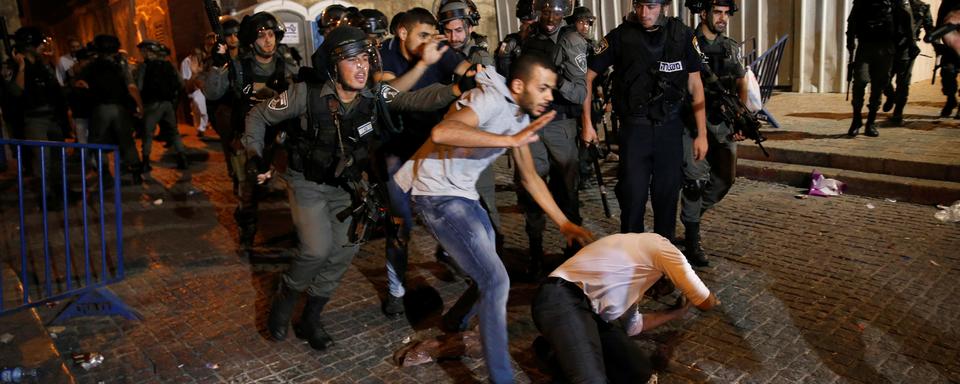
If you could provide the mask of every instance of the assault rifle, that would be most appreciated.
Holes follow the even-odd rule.
[[[343,222],[352,216],[352,220],[348,232],[350,244],[361,244],[373,238],[378,231],[391,229],[388,226],[387,199],[386,184],[368,183],[364,181],[349,182],[347,188],[352,198],[352,205],[335,215],[339,221]]]
[[[224,44],[223,30],[219,19],[222,14],[222,12],[216,0],[204,0],[204,6],[208,21],[210,23],[211,29],[216,35],[218,44]]]
[[[722,114],[723,120],[731,124],[735,133],[739,133],[745,137],[754,141],[766,157],[770,156],[762,144],[766,139],[759,130],[761,123],[756,115],[747,108],[738,95],[727,90],[720,84],[719,79],[708,65],[705,65],[700,69],[703,76],[703,85],[710,95],[716,98],[715,102],[719,103],[719,112]]]
[[[932,43],[944,37],[948,33],[956,31],[960,31],[960,24],[948,23],[939,26],[929,33],[924,36],[924,42],[928,43]]]
[[[600,164],[599,160],[601,155],[598,145],[590,142],[588,150],[590,151],[593,158],[593,165],[596,178],[600,193],[605,216],[608,218],[612,217],[607,197],[607,192],[604,183]]]
[[[852,87],[854,76],[854,62],[856,54],[857,48],[854,48],[850,53],[847,63],[847,87],[845,101],[849,101],[850,95],[850,90]]]

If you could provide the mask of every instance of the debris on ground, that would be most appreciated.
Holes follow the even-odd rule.
[[[394,362],[401,367],[408,367],[420,365],[435,361],[460,358],[464,356],[478,358],[482,356],[482,350],[478,332],[474,331],[467,331],[458,333],[441,335],[435,338],[411,344],[397,351],[394,355]]]
[[[153,205],[157,206],[162,205],[164,201],[162,200],[164,199],[160,198],[153,201]]]
[[[215,363],[207,363],[206,362],[205,367],[209,369],[215,369],[213,370],[219,369],[219,365]]]
[[[814,170],[811,175],[811,183],[808,191],[808,195],[815,196],[840,196],[846,189],[846,184],[836,179],[825,178],[819,171]]]
[[[935,266],[940,267],[941,265],[935,261],[933,260],[929,260],[930,263]]]
[[[877,208],[872,203],[868,203],[867,205],[866,203],[866,207],[871,210]]]
[[[8,344],[9,343],[14,339],[14,335],[13,335],[9,333],[5,333],[2,335],[0,335],[0,343],[4,344]]]
[[[960,201],[957,201],[949,206],[937,205],[937,209],[941,209],[933,215],[942,222],[960,222]]]
[[[102,364],[104,360],[104,356],[102,354],[93,352],[95,353],[75,353],[71,356],[74,363],[79,365],[85,370],[89,370]]]

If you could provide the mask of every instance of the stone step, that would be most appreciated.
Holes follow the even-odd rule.
[[[810,167],[823,168],[833,168],[875,174],[889,175],[938,181],[960,182],[960,161],[950,164],[924,162],[911,160],[886,158],[881,154],[868,157],[843,153],[834,153],[772,147],[766,147],[771,157],[764,156],[759,147],[751,142],[745,142],[738,146],[738,158],[743,159],[802,165]]]
[[[953,182],[856,171],[844,169],[767,161],[761,161],[742,158],[738,161],[737,172],[739,176],[762,181],[775,182],[803,188],[809,187],[811,173],[815,169],[828,178],[834,178],[847,184],[846,193],[851,194],[887,198],[921,204],[949,204],[960,199],[960,183]]]
[[[30,308],[15,310],[22,299],[22,290],[18,277],[12,269],[7,266],[0,270],[2,274],[2,282],[4,311],[12,310],[0,315],[0,334],[9,334],[13,338],[8,342],[0,343],[0,360],[5,368],[18,366],[28,369],[35,369],[39,370],[37,379],[29,378],[23,379],[25,383],[70,383],[77,382],[61,357],[49,333],[36,309]]]

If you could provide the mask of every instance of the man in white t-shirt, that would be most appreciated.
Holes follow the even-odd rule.
[[[512,154],[520,172],[523,186],[556,224],[570,243],[576,241],[584,244],[592,240],[592,234],[569,220],[557,206],[542,180],[535,171],[528,144],[538,139],[537,132],[553,119],[555,112],[544,113],[549,107],[557,77],[552,63],[532,55],[522,57],[514,62],[509,81],[493,71],[479,72],[476,77],[478,88],[464,94],[444,120],[432,130],[430,139],[395,174],[394,179],[400,188],[411,193],[412,199],[424,222],[443,248],[474,281],[479,292],[479,301],[476,306],[484,355],[492,383],[512,382],[514,377],[507,344],[506,307],[509,289],[509,277],[496,251],[494,231],[487,213],[479,201],[476,184],[480,174],[508,148],[513,148]],[[529,115],[540,117],[531,124]]]
[[[204,53],[200,48],[196,48],[193,53],[182,60],[181,65],[181,74],[184,81],[188,86],[188,89],[193,88],[189,96],[191,108],[198,137],[202,137],[209,124],[206,101],[205,97],[200,87],[193,87],[189,86],[192,82],[195,76],[201,75],[203,68]]]
[[[675,284],[689,303],[702,310],[709,310],[720,303],[695,273],[683,254],[667,239],[655,233],[629,233],[608,236],[588,245],[551,273],[538,291],[532,304],[532,311],[535,324],[553,349],[563,377],[571,383],[646,383],[652,373],[650,360],[630,337],[685,315],[688,305],[663,312],[640,314],[638,304],[646,291],[662,278],[667,278]],[[618,319],[622,322],[622,327],[615,324]]]

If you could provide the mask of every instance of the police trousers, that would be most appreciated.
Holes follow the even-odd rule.
[[[41,184],[45,182],[47,192],[58,196],[62,188],[62,160],[59,148],[49,147],[43,149],[43,157],[39,147],[35,147],[32,151],[32,170],[35,177],[38,192]],[[61,127],[51,109],[49,113],[26,114],[24,118],[24,139],[34,141],[46,141],[63,142],[64,140]],[[41,175],[45,176],[45,181],[41,183],[40,179]],[[45,166],[41,169],[41,157]]]
[[[685,179],[681,196],[681,222],[686,223],[698,223],[704,212],[723,199],[735,182],[737,157],[737,143],[725,138],[729,131],[726,122],[716,125],[708,123],[708,152],[706,158],[700,161],[694,160],[693,151],[693,142],[694,138],[690,133],[683,135],[684,158],[683,171]]]
[[[90,127],[90,142],[98,144],[117,144],[125,167],[132,170],[140,170],[140,161],[133,137],[134,125],[131,113],[124,106],[117,104],[101,104],[94,107],[91,118]]]
[[[579,211],[579,150],[577,146],[578,135],[577,128],[577,119],[569,118],[552,122],[539,132],[540,140],[529,145],[537,174],[544,179],[554,199],[561,210],[570,221],[579,225],[582,221]],[[525,216],[527,234],[531,241],[542,239],[542,233],[546,224],[545,213],[524,188],[517,188],[518,204],[523,211]],[[514,176],[519,180],[519,170]]]
[[[144,105],[144,134],[142,140],[142,158],[144,163],[149,163],[152,147],[154,132],[158,123],[161,123],[160,128],[160,132],[161,136],[168,137],[173,147],[178,154],[184,154],[186,150],[182,142],[178,129],[175,108],[173,102],[169,101],[162,101],[160,102],[154,102]]]
[[[883,90],[888,84],[895,53],[893,42],[876,42],[864,41],[858,46],[854,63],[853,91],[852,104],[855,109],[860,109],[864,104],[866,85],[870,84],[870,94],[867,106],[870,111],[875,111],[879,109]]]
[[[660,124],[655,124],[644,115],[628,115],[622,117],[620,137],[621,149],[618,176],[619,180],[615,188],[616,195],[621,209],[621,233],[645,233],[644,220],[648,196],[650,196],[654,215],[654,232],[672,241],[675,235],[677,204],[683,179],[682,167],[683,163],[683,153],[682,136],[687,133],[679,117],[675,116]]]
[[[342,188],[306,180],[301,173],[288,169],[283,178],[286,183],[292,217],[299,239],[299,254],[295,256],[282,278],[287,287],[295,291],[305,291],[308,295],[316,297],[330,297],[359,249],[359,245],[349,243],[348,233],[352,217],[342,222],[335,217],[338,213],[350,207],[352,202],[350,194]]]

